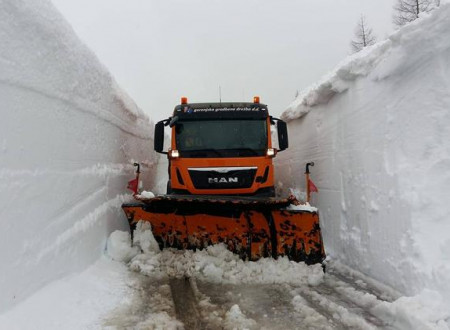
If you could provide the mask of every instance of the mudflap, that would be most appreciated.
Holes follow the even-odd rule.
[[[159,197],[134,203],[123,204],[122,206],[132,230],[140,220],[151,222],[153,234],[161,249],[167,248],[188,249],[202,249],[212,244],[224,243],[229,250],[239,255],[244,260],[257,260],[263,257],[270,257],[274,258],[285,256],[294,261],[303,261],[309,264],[319,263],[323,261],[325,256],[319,223],[319,218],[317,212],[284,210],[283,207],[290,203],[285,200],[268,199],[264,200],[235,200],[179,198],[163,198]]]

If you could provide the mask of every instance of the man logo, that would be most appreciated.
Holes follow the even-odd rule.
[[[238,183],[238,178],[236,177],[231,177],[227,178],[223,177],[219,178],[215,177],[217,178],[208,178],[208,182],[209,184],[218,183]]]

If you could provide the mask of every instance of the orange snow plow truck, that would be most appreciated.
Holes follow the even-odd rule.
[[[293,197],[283,198],[275,197],[273,157],[288,147],[287,123],[269,116],[267,105],[259,103],[259,97],[255,97],[253,103],[188,103],[186,98],[181,98],[181,104],[175,107],[172,117],[157,123],[155,127],[154,148],[157,152],[167,154],[169,162],[169,179],[167,185],[167,194],[148,198],[135,194],[136,202],[123,204],[122,208],[125,212],[132,230],[140,220],[150,222],[154,236],[161,248],[202,249],[209,245],[222,243],[246,260],[256,260],[262,257],[286,256],[290,259],[311,264],[323,261],[324,252],[317,213],[307,209],[289,207],[293,201]],[[170,148],[164,152],[165,129],[168,125],[171,130]],[[272,146],[271,129],[276,125],[278,150]]]

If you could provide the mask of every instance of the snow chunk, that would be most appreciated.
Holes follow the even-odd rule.
[[[256,327],[257,323],[252,319],[246,317],[241,311],[238,305],[236,304],[235,303],[225,315],[224,326],[225,329],[235,330],[239,329],[250,329]]]
[[[184,328],[182,323],[173,317],[170,316],[167,312],[163,311],[164,312],[155,313],[153,314],[145,320],[137,324],[132,328],[139,329],[153,329],[157,330],[161,329],[168,330],[176,330]]]
[[[141,248],[144,253],[159,252],[159,246],[152,233],[151,224],[146,221],[139,221],[137,224],[133,234],[133,243]]]
[[[139,253],[139,248],[132,246],[131,237],[128,232],[116,230],[110,235],[107,241],[107,252],[110,257],[115,260],[127,263],[128,262]]]
[[[216,282],[220,282],[221,278],[222,279],[224,272],[221,268],[211,263],[212,264],[207,264],[205,268],[203,270],[203,274],[207,277],[212,279]]]
[[[311,286],[317,286],[321,284],[323,282],[324,278],[324,273],[322,268],[320,267],[311,267],[310,272],[308,275],[307,279],[307,283]]]
[[[129,265],[130,269],[134,271],[139,272],[143,274],[157,279],[161,279],[166,277],[166,274],[163,269],[161,263],[161,254],[148,253],[146,254],[140,254],[133,258]]]
[[[150,199],[155,197],[154,193],[150,191],[142,191],[140,194],[136,195],[137,198]]]
[[[299,201],[306,201],[307,198],[306,193],[305,191],[302,191],[298,188],[289,188],[289,194],[293,196]],[[282,186],[283,184],[282,182],[278,183]]]
[[[312,206],[307,202],[303,203],[305,204],[299,204],[297,205],[291,204],[285,209],[292,211],[304,211],[313,212],[317,212],[317,208]]]
[[[151,230],[151,223],[144,221],[139,221],[137,224],[133,234],[133,244],[140,248],[142,253],[136,256],[130,263],[130,267],[133,271],[140,272],[148,276],[151,276],[160,279],[166,277],[161,261],[161,254],[158,243],[156,241]]]

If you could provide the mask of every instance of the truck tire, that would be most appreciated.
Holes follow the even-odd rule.
[[[166,193],[168,195],[172,194],[173,193],[171,185],[171,180],[168,180],[167,184]]]

